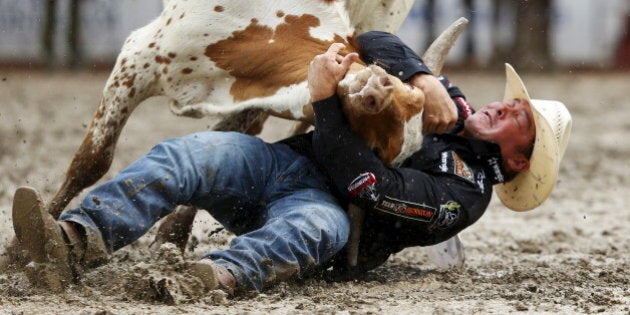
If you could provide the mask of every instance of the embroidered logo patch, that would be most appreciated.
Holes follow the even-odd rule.
[[[374,201],[378,200],[378,195],[376,194],[375,185],[377,182],[376,178],[374,174],[370,172],[366,172],[361,174],[351,182],[347,189],[352,197],[357,197],[366,198],[370,200]]]
[[[474,173],[471,169],[461,158],[458,154],[453,151],[446,151],[441,153],[441,159],[440,163],[439,168],[442,172],[449,173],[456,175],[472,183],[475,183]]]
[[[468,166],[455,152],[451,152],[454,163],[454,174],[463,178],[471,182],[474,182],[474,177],[473,173]]]
[[[461,205],[454,201],[448,201],[447,203],[440,205],[440,208],[437,220],[436,219],[435,226],[439,229],[446,229],[456,223],[459,217],[460,213]]]
[[[437,211],[436,209],[425,204],[421,204],[400,200],[387,196],[385,196],[375,207],[375,209],[418,221],[429,222],[433,219]]]
[[[485,188],[484,183],[486,178],[485,173],[483,170],[479,172],[478,171],[476,178],[477,176],[477,178],[476,182],[479,187],[479,188],[483,194],[485,192]]]
[[[488,165],[490,165],[494,173],[494,177],[495,181],[500,182],[504,182],[505,180],[504,176],[499,165],[499,161],[498,158],[494,157],[489,159],[488,160]]]

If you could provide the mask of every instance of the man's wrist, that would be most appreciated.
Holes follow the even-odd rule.
[[[437,86],[441,87],[443,85],[439,81],[434,75],[425,73],[416,73],[409,81],[409,83],[426,93]]]
[[[329,128],[335,128],[332,126],[337,126],[342,123],[344,119],[344,115],[341,107],[340,98],[335,94],[327,98],[312,102],[312,107],[314,112],[315,120],[315,125],[316,129]]]
[[[335,93],[312,93],[311,96],[311,103],[319,102],[327,99],[335,95]]]

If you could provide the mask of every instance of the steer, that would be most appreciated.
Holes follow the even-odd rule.
[[[348,0],[344,1],[316,0],[307,1],[279,0],[252,1],[238,0],[213,1],[207,0],[165,0],[162,14],[147,25],[133,32],[126,40],[104,89],[102,98],[82,143],[74,156],[61,186],[47,206],[48,210],[56,217],[81,190],[93,184],[105,174],[111,165],[117,140],[126,121],[141,102],[152,96],[164,95],[170,98],[172,112],[178,115],[193,117],[213,116],[221,120],[213,129],[239,131],[251,134],[259,133],[266,118],[270,115],[312,123],[313,118],[306,81],[308,65],[315,55],[322,53],[334,42],[344,43],[348,49],[344,53],[355,51],[352,40],[355,35],[365,30],[396,31],[411,8],[413,0]]]
[[[103,96],[81,145],[75,154],[62,185],[46,207],[55,218],[80,191],[96,182],[109,170],[117,140],[124,125],[136,107],[147,98],[158,95],[170,96],[172,113],[192,117],[214,116],[220,119],[214,130],[236,130],[256,135],[269,115],[310,123],[314,121],[306,80],[309,62],[335,42],[345,43],[346,47],[342,54],[357,51],[352,39],[361,32],[369,30],[396,31],[414,2],[407,0],[317,0],[296,2],[292,0],[252,1],[164,0],[164,9],[158,18],[132,33],[125,42],[103,92]],[[354,64],[339,88],[344,108],[352,125],[389,165],[403,160],[420,146],[421,117],[424,100],[422,91],[404,83],[377,67]],[[438,74],[446,54],[466,23],[459,21],[434,43],[424,57],[430,68]],[[374,133],[361,128],[366,115],[373,121],[388,120],[391,124]],[[170,235],[173,225],[181,219],[173,219],[160,235]],[[195,211],[190,209],[185,216],[191,221]]]

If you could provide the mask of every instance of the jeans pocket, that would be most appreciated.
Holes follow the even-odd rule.
[[[307,188],[327,190],[327,187],[325,177],[309,159],[305,157],[299,157],[285,170],[277,177],[277,182],[286,188],[301,189]]]

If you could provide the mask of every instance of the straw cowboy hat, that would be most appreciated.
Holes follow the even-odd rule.
[[[511,65],[506,64],[506,83],[504,101],[510,101],[516,98],[527,100],[532,108],[536,130],[536,136],[529,169],[519,173],[512,181],[495,185],[495,190],[502,203],[511,210],[518,211],[530,210],[538,206],[548,198],[555,184],[559,170],[559,165],[566,149],[571,131],[572,123],[571,115],[563,103],[556,101],[531,99],[522,81]]]

